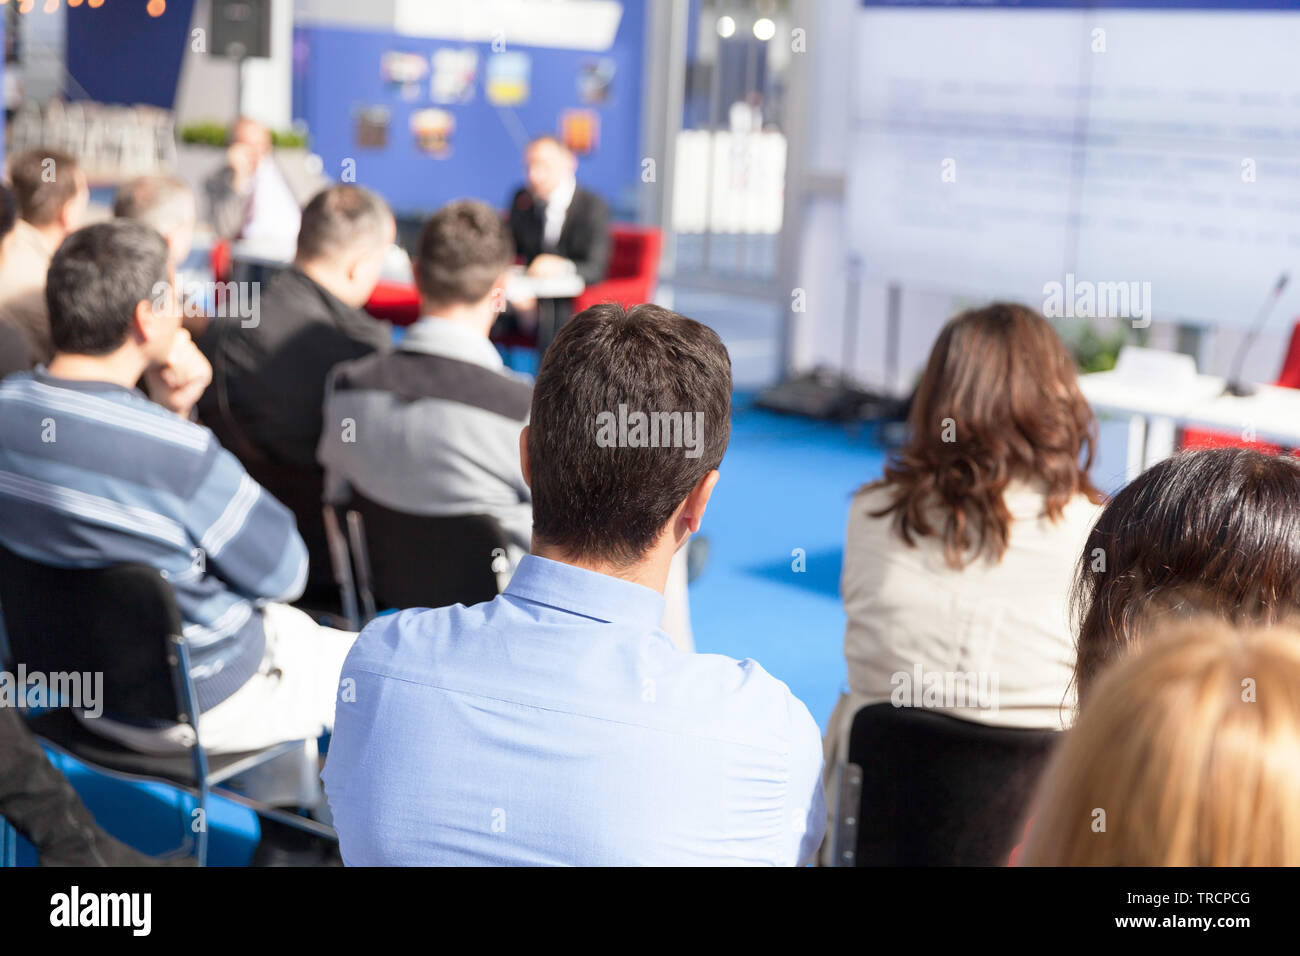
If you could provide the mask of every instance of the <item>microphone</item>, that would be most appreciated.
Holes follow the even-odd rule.
[[[1273,288],[1259,310],[1252,328],[1241,344],[1234,359],[1232,370],[1224,390],[1223,394],[1238,397],[1252,396],[1257,390],[1255,386],[1241,381],[1241,374],[1245,359],[1254,343],[1262,331],[1268,317],[1289,282],[1289,273],[1283,272],[1278,278]]]

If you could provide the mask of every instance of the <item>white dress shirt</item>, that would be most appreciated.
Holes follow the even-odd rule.
[[[250,186],[251,195],[241,238],[247,240],[270,239],[296,239],[301,223],[301,211],[298,203],[277,165],[272,158],[266,157],[258,164]]]
[[[545,204],[544,217],[543,248],[548,251],[553,251],[558,244],[567,212],[576,190],[576,180],[571,179],[556,187]]]

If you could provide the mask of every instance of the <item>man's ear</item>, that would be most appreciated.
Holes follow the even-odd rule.
[[[77,211],[78,202],[80,194],[76,192],[73,197],[63,204],[59,211],[59,221],[61,229],[65,232],[69,232],[73,231],[78,216]]]
[[[528,438],[530,426],[525,425],[521,431],[520,435],[519,444],[521,470],[525,484],[531,488],[530,467],[528,451]]]
[[[720,477],[719,470],[713,469],[702,477],[686,498],[680,516],[691,533],[699,533],[703,516],[714,488]]]
[[[161,329],[160,316],[151,301],[143,299],[137,302],[131,321],[130,332],[139,342],[146,343],[156,339]]]
[[[510,272],[508,268],[500,274],[494,283],[489,293],[493,307],[494,315],[498,315],[504,311],[507,303],[506,293]]]

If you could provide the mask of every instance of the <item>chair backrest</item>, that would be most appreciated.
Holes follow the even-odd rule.
[[[1020,842],[1030,799],[1046,761],[1061,734],[1054,731],[999,727],[975,723],[921,708],[896,707],[890,702],[861,708],[853,722],[849,746],[849,762],[862,767],[862,791],[857,840],[857,865],[1004,865],[1012,849]]]
[[[359,516],[364,530],[364,557],[368,564],[370,588],[377,608],[440,607],[461,603],[468,606],[490,600],[498,594],[497,568],[506,555],[509,539],[497,521],[489,515],[423,516],[396,511],[354,493],[347,510]]]
[[[99,568],[63,568],[32,561],[0,546],[0,609],[13,665],[24,664],[28,674],[86,673],[103,675],[101,706],[107,716],[170,724],[181,718],[183,694],[175,681],[176,670],[171,660],[173,639],[182,633],[182,619],[172,590],[158,569],[142,564],[122,564]]]
[[[655,228],[616,224],[610,228],[611,252],[606,278],[644,278],[648,281],[652,280],[658,270],[661,245],[661,232]]]

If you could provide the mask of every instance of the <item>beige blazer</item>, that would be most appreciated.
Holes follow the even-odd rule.
[[[894,530],[893,516],[871,517],[892,499],[887,489],[877,486],[860,492],[851,503],[840,588],[847,617],[844,646],[850,690],[841,696],[832,715],[825,740],[827,803],[832,806],[836,764],[846,759],[852,717],[865,705],[888,701],[925,705],[963,719],[1003,726],[1062,729],[1072,722],[1075,704],[1071,685],[1075,653],[1067,600],[1074,571],[1100,507],[1079,495],[1067,505],[1060,522],[1047,519],[1042,488],[1014,483],[1003,496],[1013,518],[1008,547],[999,563],[982,557],[958,571],[947,566],[939,538],[917,538],[910,548]],[[924,687],[933,675],[976,675],[966,687],[971,693],[925,698]]]

